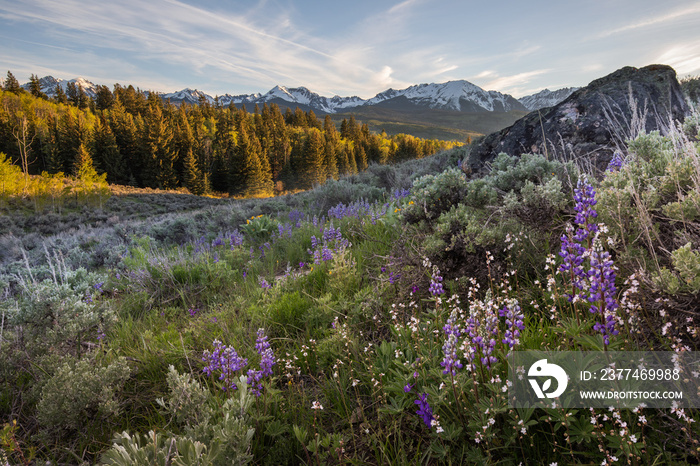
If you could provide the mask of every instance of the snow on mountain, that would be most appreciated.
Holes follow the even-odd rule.
[[[187,88],[176,92],[160,94],[160,97],[164,100],[176,104],[186,103],[192,105],[199,104],[202,98],[208,103],[212,103],[215,101],[212,97],[205,93],[195,89]]]
[[[276,86],[265,94],[256,99],[255,103],[261,103],[272,102],[279,100],[293,104],[304,105],[320,111],[324,113],[335,113],[341,109],[359,106],[364,104],[365,100],[355,96],[351,97],[345,97],[335,96],[331,98],[325,97],[311,91],[305,87],[291,88],[287,88],[283,86]]]
[[[465,80],[460,80],[437,84],[423,84],[415,85],[403,90],[390,89],[379,94],[367,101],[366,105],[374,105],[381,104],[394,99],[404,98],[414,105],[437,109],[461,112],[478,112],[482,111],[495,112],[506,112],[512,110],[524,110],[521,104],[512,96],[495,91],[487,91]]]
[[[67,91],[68,84],[72,83],[76,85],[76,89],[80,85],[88,97],[95,98],[96,96],[97,85],[81,77],[69,80],[65,80],[51,76],[46,76],[39,79],[40,87],[41,91],[49,97],[55,97],[56,85],[60,85],[64,93]],[[20,86],[26,90],[30,89],[30,83],[26,83]]]
[[[553,91],[545,89],[535,94],[523,97],[518,99],[528,110],[532,111],[547,107],[555,106],[570,96],[574,92],[580,88],[575,87],[568,87]]]
[[[225,94],[216,98],[196,89],[187,88],[176,92],[160,94],[162,99],[177,105],[184,103],[192,105],[198,104],[203,100],[211,104],[217,101],[222,106],[248,104],[252,105],[270,103],[292,106],[298,105],[322,113],[335,113],[356,107],[377,105],[407,108],[419,107],[460,112],[507,112],[513,110],[534,110],[555,105],[573,93],[578,88],[566,88],[555,91],[544,90],[536,94],[518,99],[496,91],[487,91],[465,80],[457,80],[444,83],[418,84],[402,90],[388,89],[367,100],[357,97],[341,97],[337,95],[330,98],[314,93],[305,87],[289,88],[277,85],[265,94],[258,93],[238,95]],[[80,85],[89,97],[95,98],[97,85],[83,78],[77,78],[68,81],[47,76],[40,79],[41,90],[50,97],[54,96],[56,85],[60,85],[65,93],[69,82]],[[22,88],[29,89],[28,82]]]

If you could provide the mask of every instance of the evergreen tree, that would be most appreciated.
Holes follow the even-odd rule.
[[[192,149],[190,147],[184,159],[184,167],[185,171],[183,179],[185,185],[192,194],[201,195],[205,193],[205,183],[203,175],[197,164],[196,158]]]
[[[338,168],[338,164],[336,154],[336,146],[330,141],[326,141],[324,149],[324,165],[325,173],[327,178],[337,180],[339,175]]]
[[[357,168],[357,172],[361,172],[367,169],[368,165],[367,156],[364,148],[362,145],[358,145],[355,157]]]
[[[312,188],[313,186],[323,184],[325,181],[326,171],[324,165],[324,144],[323,137],[320,131],[316,128],[312,128],[308,131],[303,151],[304,155],[303,177],[306,188]]]
[[[44,99],[48,99],[47,98],[46,94],[41,91],[41,85],[38,77],[33,73],[30,77],[29,89],[31,94],[35,97]]]
[[[172,130],[163,115],[162,104],[157,94],[153,93],[149,95],[148,111],[144,120],[144,127],[143,142],[145,154],[148,161],[144,178],[148,186],[164,189],[171,189],[176,188],[179,180],[175,167],[177,154],[172,145]]]
[[[128,184],[134,184],[140,186],[144,186],[142,178],[143,173],[144,161],[142,147],[139,143],[138,138],[138,130],[134,117],[130,114],[126,112],[120,101],[115,100],[111,110],[108,112],[110,129],[113,133],[121,155],[125,163],[125,178]]]
[[[18,95],[24,92],[19,83],[13,74],[8,69],[7,76],[4,82],[3,87],[4,91],[13,93]]]
[[[238,137],[235,153],[230,162],[229,193],[236,194],[248,197],[254,197],[271,195],[273,186],[270,171],[269,164],[261,155],[261,147],[257,138],[253,135],[249,120],[245,118],[244,120],[239,120]]]
[[[88,151],[85,144],[81,143],[78,148],[75,158],[72,172],[77,178],[86,182],[94,182],[97,178],[98,174],[94,166],[93,160]]]
[[[102,85],[98,85],[97,87],[95,99],[95,108],[102,111],[111,108],[114,103],[114,97],[112,93],[107,86]]]
[[[57,83],[54,92],[54,101],[57,103],[62,104],[66,104],[68,103],[68,99],[66,94],[60,84],[61,83]]]
[[[98,118],[94,129],[93,144],[94,161],[99,171],[107,174],[107,182],[114,184],[127,184],[129,179],[124,159],[120,151],[114,134],[109,126],[103,118]]]

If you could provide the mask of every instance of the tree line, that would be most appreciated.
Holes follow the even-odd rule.
[[[332,179],[362,171],[371,163],[386,164],[425,156],[456,146],[455,142],[422,139],[404,134],[391,136],[371,133],[366,124],[360,124],[352,117],[342,120],[339,129],[327,114],[321,122],[312,111],[286,109],[283,114],[276,104],[256,106],[252,114],[243,106],[212,104],[203,99],[196,105],[174,105],[154,93],[116,84],[112,90],[105,86],[97,86],[95,98],[90,98],[80,86],[70,83],[65,92],[59,85],[51,99],[42,92],[38,77],[32,75],[27,92],[22,88],[9,70],[0,92],[0,152],[4,153],[26,173],[63,173],[76,175],[88,156],[98,174],[104,174],[108,183],[167,189],[185,187],[194,194],[216,191],[244,197],[267,196],[290,190],[306,189]]]

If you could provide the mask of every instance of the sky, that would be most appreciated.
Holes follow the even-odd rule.
[[[195,0],[0,0],[0,78],[9,69],[22,84],[33,74],[66,79],[82,77],[100,85],[131,84],[144,90],[170,92],[193,87],[211,95],[265,93],[276,85],[307,88],[321,95],[370,98],[389,88],[402,89],[415,84],[467,80],[487,90],[494,90],[520,97],[546,89],[581,86],[625,66],[639,67],[659,63],[673,66],[680,77],[700,74],[700,0],[565,0],[551,1],[355,0],[350,1],[232,0],[221,2]]]

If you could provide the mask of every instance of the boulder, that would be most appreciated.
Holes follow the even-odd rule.
[[[642,131],[649,132],[659,129],[663,134],[676,120],[683,121],[689,109],[674,69],[665,65],[652,65],[641,68],[625,67],[597,80],[576,91],[558,105],[534,111],[517,121],[511,126],[487,136],[473,148],[462,164],[462,169],[471,176],[483,174],[488,171],[488,163],[502,152],[514,155],[525,153],[538,153],[562,160],[572,160],[582,165],[602,170],[606,168],[615,150],[623,150],[625,141],[634,137]]]

